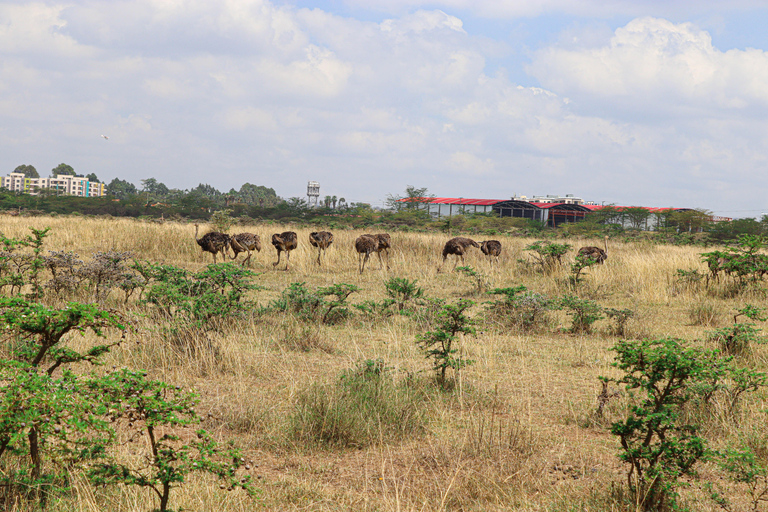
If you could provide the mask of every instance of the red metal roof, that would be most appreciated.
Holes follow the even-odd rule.
[[[662,211],[673,210],[677,210],[681,208],[669,207],[655,207],[633,206],[628,206],[606,205],[582,205],[594,211],[602,209],[609,206],[615,209],[620,211],[629,208],[642,208],[654,213]]]
[[[493,205],[497,203],[505,201],[506,200],[492,199],[483,199],[461,198],[404,198],[399,200],[402,202],[420,202],[436,204],[445,204],[468,205]]]

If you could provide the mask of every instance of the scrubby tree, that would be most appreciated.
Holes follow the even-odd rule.
[[[385,202],[388,208],[397,211],[405,209],[419,209],[426,208],[428,203],[435,197],[434,194],[428,194],[427,188],[418,188],[409,184],[406,188],[404,196],[389,194]]]
[[[22,173],[28,178],[40,178],[39,174],[35,167],[31,165],[27,165],[23,164],[15,168],[13,172],[18,173]]]
[[[87,175],[86,174],[86,178],[91,182],[98,183],[100,183],[100,181],[95,173],[91,173]]]
[[[623,214],[628,221],[632,228],[641,229],[646,226],[651,213],[648,209],[641,207],[630,207],[623,210]]]
[[[107,185],[106,190],[107,194],[113,196],[118,199],[125,199],[131,196],[136,195],[138,191],[135,185],[127,181],[115,178]]]
[[[61,163],[56,167],[52,169],[51,174],[51,178],[59,175],[64,175],[75,176],[76,173],[73,167],[65,163]]]

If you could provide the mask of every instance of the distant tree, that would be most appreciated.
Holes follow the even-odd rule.
[[[417,209],[426,208],[426,204],[430,202],[435,197],[434,194],[428,194],[426,187],[422,188],[418,188],[408,184],[404,196],[394,195],[389,194],[385,202],[389,209],[397,211],[405,209]]]
[[[326,195],[323,202],[325,207],[328,208],[330,208],[331,207],[332,199],[330,195]]]
[[[142,192],[147,193],[147,197],[151,196],[155,198],[159,198],[164,197],[168,195],[169,191],[168,187],[164,184],[158,181],[154,178],[149,178],[141,181],[142,185]]]
[[[640,207],[631,207],[627,208],[624,208],[623,211],[624,216],[629,222],[631,226],[636,229],[642,229],[651,215],[651,213],[648,209]]]
[[[15,168],[13,172],[18,173],[22,173],[28,178],[40,178],[39,174],[35,167],[31,165],[20,165]]]
[[[595,222],[601,224],[607,224],[622,223],[624,214],[623,211],[613,205],[605,205],[599,209],[595,210],[592,217]]]
[[[675,210],[671,208],[668,208],[660,210],[654,213],[656,218],[656,228],[666,228],[670,227],[670,220],[672,216],[675,212]]]
[[[210,199],[216,199],[222,196],[222,192],[221,192],[214,187],[210,185],[201,183],[196,187],[189,192],[195,193],[206,197]]]
[[[765,223],[759,222],[753,218],[743,218],[730,221],[713,222],[707,230],[712,239],[720,241],[735,240],[741,235],[750,235],[757,236],[767,234]],[[763,219],[767,218],[764,215]]]
[[[339,204],[338,202],[339,209],[346,209],[347,207],[346,201],[344,197],[340,197],[342,198],[339,198]]]
[[[677,228],[678,232],[688,231],[691,232],[701,232],[712,223],[712,213],[703,209],[695,209],[675,212],[670,216],[670,226]]]
[[[337,201],[337,196],[333,195],[331,199],[333,209],[335,210],[336,209]]]
[[[242,202],[250,205],[262,207],[272,207],[277,205],[281,201],[277,196],[274,189],[262,186],[252,185],[254,184],[246,183],[242,185],[238,194]]]
[[[289,209],[298,214],[304,214],[308,208],[307,200],[299,197],[290,197],[287,202]]]
[[[56,167],[52,169],[51,173],[51,177],[54,177],[58,175],[66,175],[75,176],[76,173],[73,167],[65,163],[61,163]]]
[[[91,173],[87,175],[86,174],[86,178],[91,182],[98,183],[100,183],[100,181],[95,173]]]
[[[106,186],[106,193],[113,196],[117,199],[125,199],[138,193],[137,187],[131,183],[115,178]]]

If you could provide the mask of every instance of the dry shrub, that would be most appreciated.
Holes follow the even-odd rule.
[[[342,372],[338,379],[329,384],[312,384],[299,395],[292,419],[292,437],[301,442],[331,447],[364,447],[380,442],[394,442],[424,432],[426,421],[424,402],[424,388],[411,378],[397,379],[395,373],[380,360],[368,360],[361,363],[355,368]]]
[[[722,314],[721,310],[716,303],[710,300],[704,299],[696,302],[691,305],[688,311],[688,315],[692,325],[710,327],[718,325]]]
[[[292,324],[284,329],[282,336],[278,340],[279,344],[292,351],[307,352],[318,350],[331,355],[334,351],[333,344],[328,340],[324,338],[321,329],[314,325],[304,325]]]

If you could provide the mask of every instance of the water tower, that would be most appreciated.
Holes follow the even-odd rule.
[[[308,205],[311,207],[317,207],[319,199],[320,191],[320,186],[319,182],[313,181],[309,181],[307,187]]]

